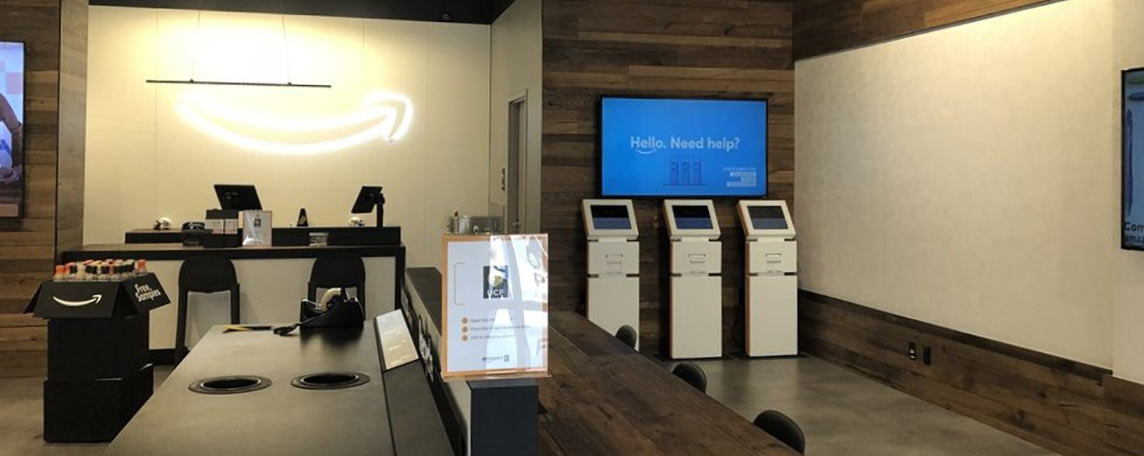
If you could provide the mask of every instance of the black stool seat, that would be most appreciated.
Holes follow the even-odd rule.
[[[682,362],[673,369],[672,373],[694,387],[701,392],[706,393],[707,383],[707,378],[704,372],[699,366],[689,362]]]
[[[759,414],[753,422],[758,427],[801,454],[805,454],[805,449],[806,445],[804,433],[798,424],[792,419],[780,412],[773,410],[768,410]]]
[[[229,292],[230,298],[230,324],[240,324],[239,285],[233,264],[228,258],[208,256],[209,257],[195,257],[185,260],[180,268],[179,275],[179,282],[178,315],[175,345],[175,364],[179,363],[188,351],[186,347],[186,340],[188,297],[189,292],[208,293]]]
[[[312,301],[316,301],[317,289],[344,288],[355,288],[357,300],[361,303],[364,309],[366,304],[365,271],[364,263],[360,256],[341,254],[319,256],[313,264],[308,285],[307,298]]]
[[[638,338],[638,335],[635,329],[628,325],[622,325],[614,336],[633,349],[635,350]]]

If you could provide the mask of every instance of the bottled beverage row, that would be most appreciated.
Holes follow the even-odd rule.
[[[106,259],[104,260],[88,260],[81,262],[71,262],[56,266],[53,278],[56,281],[119,281],[147,274],[146,259]]]

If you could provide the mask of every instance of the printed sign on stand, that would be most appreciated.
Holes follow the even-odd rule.
[[[443,240],[444,268],[442,286],[443,326],[442,377],[547,374],[548,323],[548,269],[547,234],[523,235],[445,236]]]

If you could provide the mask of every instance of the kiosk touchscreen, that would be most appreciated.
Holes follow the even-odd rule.
[[[747,280],[745,298],[746,350],[749,357],[797,355],[797,244],[795,238],[795,232],[786,203],[782,201],[739,201],[739,212],[746,239],[745,265]]]
[[[670,315],[670,356],[677,359],[718,357],[722,355],[721,246],[718,240],[721,234],[715,215],[714,204],[709,200],[664,200],[664,214],[671,244]]]
[[[587,313],[588,319],[613,335],[625,324],[639,332],[639,255],[638,232],[632,200],[611,200],[587,199],[582,201],[582,210],[588,243],[587,274],[588,290]]]

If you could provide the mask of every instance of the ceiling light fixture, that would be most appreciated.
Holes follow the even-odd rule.
[[[331,84],[295,84],[290,82],[284,83],[254,82],[232,81],[221,81],[199,80],[190,79],[184,80],[160,79],[146,79],[145,83],[162,84],[181,84],[204,85],[246,86],[267,87],[282,87],[305,88],[332,88]]]
[[[197,69],[197,62],[201,30],[201,23],[202,9],[197,10],[195,48],[191,57],[191,77],[187,79],[146,79],[145,83],[156,84],[175,84],[198,85],[270,87],[301,88],[333,88],[330,84],[296,84],[291,81],[289,41],[286,28],[284,6],[282,1],[280,0],[280,19],[283,48],[283,62],[286,79],[285,83],[246,81],[197,80],[193,77]]]

